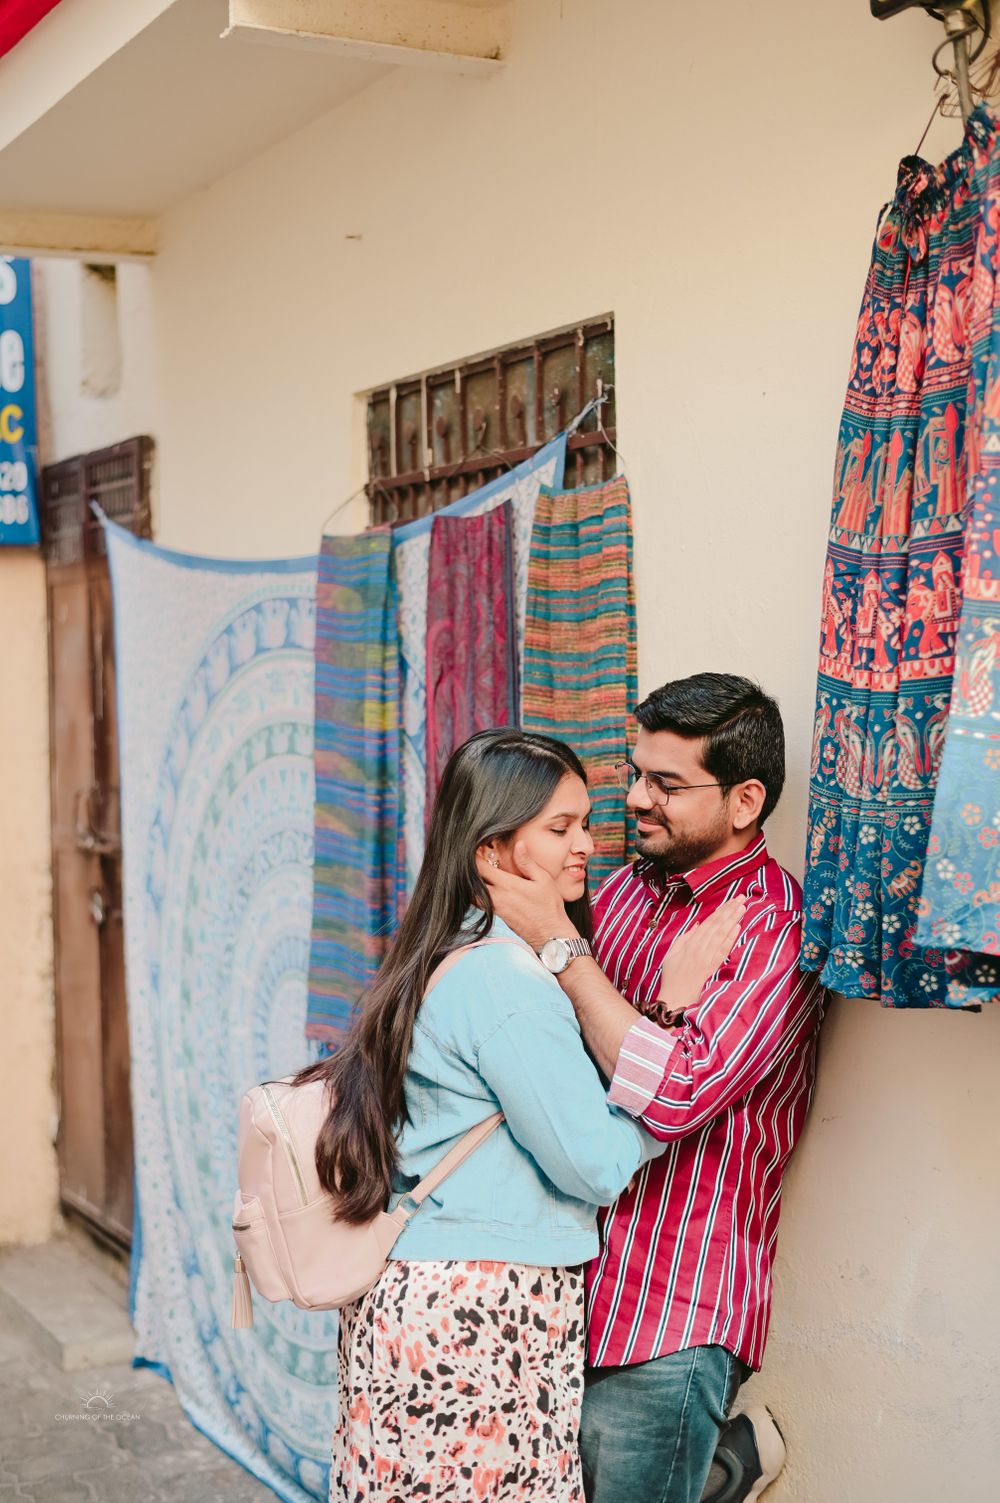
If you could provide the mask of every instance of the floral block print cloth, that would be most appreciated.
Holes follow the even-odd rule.
[[[592,808],[590,827],[596,844],[589,870],[591,890],[628,859],[626,801],[614,774],[614,764],[626,755],[637,696],[635,606],[633,589],[631,508],[627,481],[622,475],[606,483],[560,492],[543,487],[538,499],[532,538],[522,675],[523,729],[558,737],[573,747],[587,768]]]
[[[256,1300],[253,1330],[231,1330],[233,1246],[227,1213],[236,1186],[238,1101],[250,1084],[289,1073],[318,1055],[303,1044],[312,888],[314,610],[316,558],[242,561],[208,559],[161,549],[109,524],[108,548],[113,594],[122,794],[123,907],[136,1188],[129,1312],[136,1334],[133,1366],[149,1366],[171,1382],[192,1424],[288,1503],[328,1496],[329,1440],[336,1410],[336,1316]],[[205,1496],[192,1479],[180,1493]]]
[[[584,1366],[584,1296],[581,1270],[486,1262],[393,1260],[371,1292],[341,1312],[338,1379],[339,1417],[333,1437],[329,1503],[575,1503],[584,1502],[578,1449]]]
[[[518,706],[511,503],[506,501],[488,514],[470,517],[436,516],[431,533],[428,588],[426,692],[427,818],[450,754],[474,733],[491,728],[517,724]]]
[[[968,495],[962,580],[963,600],[947,734],[935,798],[916,938],[919,944],[944,948],[949,981],[947,1001],[961,1007],[996,998],[1000,990],[1000,566],[1000,245],[1000,150],[991,154],[972,271],[976,288],[968,337],[972,348],[972,407],[968,443]]]
[[[342,1040],[356,1004],[383,957],[396,922],[402,894],[397,850],[400,746],[399,717],[400,680],[395,588],[390,569],[391,532],[387,526],[353,537],[323,538],[316,592],[315,758],[316,784],[314,894],[306,1035],[333,1048]]]
[[[505,502],[511,501],[515,587],[515,616],[519,643],[523,638],[529,550],[537,495],[541,485],[560,486],[564,470],[567,436],[564,432],[519,466],[436,513],[396,528],[393,537],[393,569],[398,591],[402,692],[402,780],[401,837],[407,892],[412,892],[423,856],[426,824],[426,645],[431,528],[438,517],[482,514]]]
[[[989,109],[981,105],[968,120],[963,144],[938,167],[912,156],[900,164],[897,189],[880,222],[861,308],[838,444],[830,534],[823,586],[818,691],[812,751],[802,967],[820,970],[824,984],[849,996],[878,997],[889,1007],[935,1006],[962,999],[950,991],[944,943],[917,944],[916,923],[952,692],[967,522],[967,484],[977,465],[977,428],[982,400],[973,366],[973,334],[993,305],[995,255],[983,199],[997,159],[997,128]]]

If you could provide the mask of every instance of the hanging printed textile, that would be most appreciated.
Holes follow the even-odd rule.
[[[916,942],[916,920],[951,697],[960,609],[967,479],[977,416],[969,411],[972,327],[992,299],[993,277],[981,257],[983,189],[997,152],[996,125],[983,105],[967,121],[964,144],[938,167],[912,156],[901,163],[896,192],[880,223],[862,304],[838,444],[832,514],[823,590],[819,674],[812,755],[805,891],[804,967],[821,969],[823,983],[849,996],[880,997],[885,1006],[940,1006],[950,999],[943,943],[922,949]]]
[[[587,769],[592,808],[590,827],[596,846],[589,868],[591,890],[629,858],[625,802],[614,773],[614,764],[627,754],[637,696],[636,646],[630,497],[624,476],[602,484],[561,492],[543,487],[537,502],[530,557],[522,677],[523,729],[562,738],[577,752]]]
[[[393,570],[398,589],[400,653],[402,688],[401,729],[402,795],[401,826],[406,892],[412,892],[423,856],[426,816],[426,631],[428,604],[428,577],[431,531],[437,517],[482,514],[506,501],[511,501],[515,613],[518,641],[523,640],[528,561],[535,504],[540,485],[562,485],[567,437],[564,432],[519,466],[432,515],[395,528],[393,539]]]
[[[233,1247],[227,1212],[236,1188],[237,1101],[250,1084],[291,1072],[317,1056],[303,1041],[312,885],[314,558],[249,563],[219,561],[165,551],[109,524],[107,534],[114,603],[122,800],[123,896],[136,1190],[129,1313],[136,1332],[135,1366],[151,1366],[174,1383],[180,1403],[195,1426],[289,1503],[327,1498],[330,1434],[336,1411],[336,1324],[332,1315],[307,1315],[289,1303],[257,1302],[254,1330],[231,1330]]]
[[[511,504],[508,500],[486,514],[473,516],[436,515],[433,522],[429,552],[426,669],[426,746],[427,810],[432,806],[444,768],[452,752],[473,734],[492,727],[516,725],[518,715],[517,670],[511,518]]]
[[[918,909],[917,944],[943,948],[949,980],[947,1002],[962,1007],[997,998],[1000,988],[1000,566],[1000,194],[1000,151],[990,155],[973,271],[975,290],[969,336],[972,349],[972,407],[968,443],[968,501],[962,581],[963,602],[947,733],[935,799],[924,882]]]
[[[401,869],[397,848],[399,819],[399,662],[395,588],[390,572],[391,530],[385,526],[354,537],[323,537],[316,595],[316,794],[314,896],[306,1035],[334,1047],[342,1040],[357,1002],[382,960],[396,923],[402,898]]]

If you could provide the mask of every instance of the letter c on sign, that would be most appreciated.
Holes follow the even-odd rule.
[[[14,444],[22,438],[24,431],[23,426],[12,426],[19,423],[23,416],[22,410],[18,405],[10,404],[0,410],[0,442]]]

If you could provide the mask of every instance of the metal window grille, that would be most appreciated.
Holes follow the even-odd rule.
[[[42,471],[42,525],[45,556],[49,565],[59,565],[106,555],[104,533],[89,504],[96,500],[110,519],[140,536],[151,537],[150,480],[154,440],[143,436],[44,467]]]
[[[367,415],[370,524],[405,522],[440,509],[526,459],[567,426],[592,397],[606,391],[610,400],[568,440],[566,485],[594,484],[615,474],[614,316],[605,315],[497,351],[394,383],[370,394]]]

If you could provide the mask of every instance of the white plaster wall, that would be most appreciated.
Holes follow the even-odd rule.
[[[121,379],[117,390],[107,395],[93,395],[84,389],[84,378],[90,364],[85,352],[82,283],[86,274],[82,264],[70,258],[40,258],[33,261],[43,345],[43,393],[47,426],[44,463],[51,463],[144,434],[154,434],[158,415],[151,291],[152,269],[145,263],[121,262],[117,267],[118,330],[121,355]]]
[[[934,27],[924,16],[900,16],[892,27],[838,3],[802,8],[784,0],[691,7],[665,0],[521,0],[506,72],[486,82],[401,69],[166,216],[154,274],[163,542],[253,555],[312,548],[325,515],[359,480],[353,393],[369,386],[612,308],[615,312],[620,436],[635,496],[641,683],[731,662],[764,678],[788,710],[792,779],[772,832],[784,856],[799,863],[822,560],[836,429],[876,213],[893,188],[899,155],[914,148],[930,113]],[[960,136],[955,122],[945,122],[930,139],[947,149]],[[359,506],[340,525],[363,521]]]
[[[776,854],[800,872],[820,586],[837,420],[876,215],[894,187],[897,158],[915,147],[930,109],[935,25],[920,15],[878,25],[862,2],[797,5],[785,0],[693,6],[661,0],[518,0],[508,68],[489,83],[402,69],[168,215],[153,275],[156,421],[160,474],[159,539],[174,546],[233,555],[297,554],[315,546],[322,520],[360,476],[356,392],[380,382],[611,308],[616,314],[619,432],[635,499],[641,689],[674,675],[719,666],[758,674],[781,699],[788,727],[790,784],[770,834]],[[771,1345],[753,1395],[771,1400],[789,1439],[790,1461],[774,1503],[908,1503],[1000,1494],[997,1114],[1000,1016],[889,1014],[868,1003],[838,1005],[826,1027],[816,1107],[787,1187]],[[62,452],[77,450],[78,414],[55,415]],[[935,159],[959,139],[955,122],[941,123],[927,142]]]
[[[789,1444],[786,1472],[766,1497],[778,1503],[934,1503],[1000,1497],[1000,1369],[998,1365],[998,1184],[995,1107],[1000,1040],[1000,1012],[994,1009],[980,1016],[883,1012],[875,1002],[835,1001],[822,1033],[817,1091],[807,1129],[789,1172],[779,1241],[772,1330],[762,1371],[743,1391],[740,1401],[770,1403]]]

